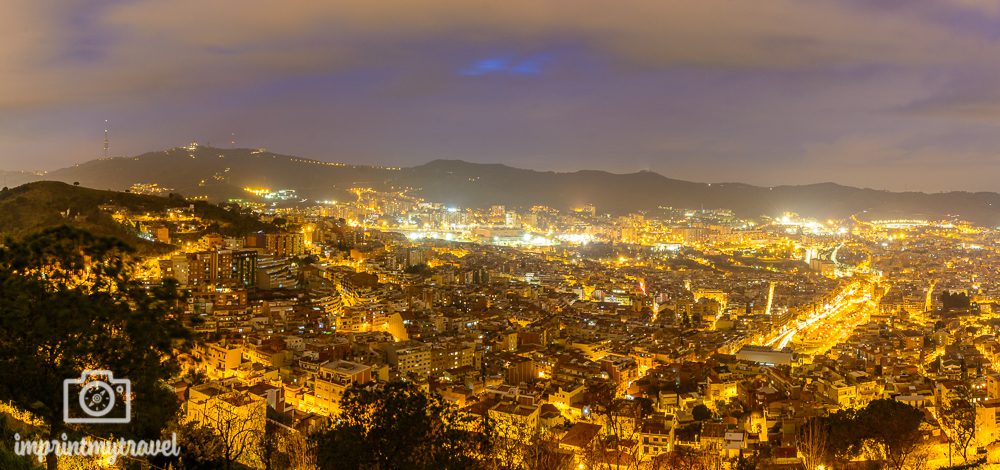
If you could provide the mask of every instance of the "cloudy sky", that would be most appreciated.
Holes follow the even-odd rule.
[[[86,1],[12,0],[0,18],[0,164],[2,169],[53,169],[101,156],[104,120],[111,122],[112,154],[129,155],[176,146],[194,140],[220,146],[257,147],[324,160],[413,166],[439,157],[501,163],[537,169],[653,170],[674,177],[708,182],[739,181],[765,185],[827,181],[898,190],[1000,190],[1000,2],[989,0],[647,0],[363,0],[296,0],[280,2],[258,0]]]

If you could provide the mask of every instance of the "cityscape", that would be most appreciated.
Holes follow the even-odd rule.
[[[616,6],[557,2],[322,2],[282,5],[212,2],[107,2],[92,8],[13,5],[14,24],[38,25],[1,49],[0,83],[12,96],[0,98],[0,216],[0,469],[716,470],[1000,469],[1000,213],[994,84],[1000,9],[988,2],[838,2],[750,4],[628,1]]]

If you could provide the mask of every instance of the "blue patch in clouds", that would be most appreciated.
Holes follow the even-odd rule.
[[[517,59],[509,57],[494,57],[478,60],[461,70],[460,73],[465,76],[483,76],[493,74],[522,75],[539,75],[542,71],[546,61],[546,58],[542,56],[535,56],[522,59]]]

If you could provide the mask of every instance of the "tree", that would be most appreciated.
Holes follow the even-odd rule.
[[[924,414],[916,408],[892,399],[880,399],[870,402],[858,415],[858,430],[865,439],[863,448],[867,456],[888,468],[905,469],[911,457],[915,455],[921,446],[922,436],[919,428]]]
[[[633,469],[638,467],[641,447],[640,440],[642,422],[647,413],[651,411],[651,403],[647,401],[631,400],[617,397],[619,384],[607,383],[591,388],[593,416],[603,425],[603,433],[585,453],[584,460],[588,463],[590,468],[601,469]]]
[[[538,430],[533,434],[524,459],[526,468],[530,468],[536,470],[558,470],[564,468],[566,463],[566,454],[559,451],[558,444],[548,431]]]
[[[746,457],[741,454],[738,458],[735,465],[735,470],[757,470],[759,462],[760,459],[755,455],[750,457]],[[808,467],[805,468],[815,468],[806,466]]]
[[[718,459],[718,455],[713,455],[708,451],[697,450],[684,446],[677,446],[674,450],[661,459],[655,459],[654,464],[655,468],[675,470],[707,470],[715,468],[715,464]]]
[[[953,441],[958,446],[962,454],[963,462],[967,462],[967,450],[972,440],[975,436],[976,426],[976,410],[971,391],[966,385],[960,385],[948,391],[947,396],[942,399],[939,416],[942,425],[947,431],[949,438],[949,447]]]
[[[33,456],[23,456],[15,454],[12,444],[15,442],[14,436],[18,431],[10,427],[9,418],[0,414],[0,468],[7,470],[32,470],[37,468],[33,460]]]
[[[430,270],[429,266],[425,263],[418,263],[420,264],[415,264],[404,269],[405,274],[422,274]]]
[[[192,368],[188,370],[188,371],[182,378],[189,386],[193,386],[202,384],[208,381],[208,377],[204,370],[197,369]]]
[[[275,468],[280,458],[280,437],[274,426],[269,423],[264,433],[260,435],[257,443],[252,449],[256,458],[261,464],[264,470],[271,470]],[[288,465],[281,465],[282,468],[287,468]]]
[[[474,468],[488,453],[487,436],[476,431],[478,420],[462,412],[446,402],[439,396],[426,394],[409,382],[394,382],[385,384],[362,386],[356,385],[347,389],[340,402],[340,412],[329,429],[320,432],[313,437],[318,469],[441,469]]]
[[[285,459],[279,467],[291,470],[311,470],[318,467],[315,458],[315,452],[313,452],[309,438],[298,431],[293,430],[290,432],[282,433],[282,457]]]
[[[865,408],[858,410],[842,410],[832,414],[823,420],[827,431],[827,445],[831,462],[844,463],[863,453],[868,459],[877,462],[881,468],[903,469],[909,467],[920,468],[921,463],[927,456],[923,451],[923,438],[920,428],[924,414],[918,409],[892,399],[880,399],[870,402]]]
[[[541,439],[538,428],[531,429],[507,415],[497,415],[493,417],[488,409],[484,417],[484,429],[488,429],[490,456],[488,460],[495,469],[513,469],[526,467],[533,445],[540,444]]]
[[[828,433],[827,438],[827,446],[829,454],[829,460],[839,463],[844,463],[850,460],[860,453],[864,438],[857,427],[858,413],[855,409],[845,409],[832,414],[823,420]]]
[[[803,462],[807,469],[813,469],[818,467],[826,460],[828,451],[828,431],[823,420],[819,418],[811,418],[799,428],[796,437],[796,446],[803,456]]]
[[[531,429],[514,420],[501,419],[489,419],[487,424],[490,454],[488,467],[496,469],[516,469],[527,468],[541,470],[557,470],[564,467],[564,454],[559,451],[557,443],[550,431],[538,427]]]
[[[940,296],[942,306],[945,311],[949,311],[955,309],[965,309],[969,308],[971,304],[970,297],[965,292],[958,292],[944,291]]]
[[[692,410],[692,414],[693,418],[697,421],[704,421],[712,418],[712,413],[710,409],[706,405],[702,404],[697,404]]]
[[[177,409],[176,396],[161,383],[176,373],[174,340],[186,337],[186,332],[173,314],[179,300],[175,282],[148,289],[133,278],[130,260],[132,249],[117,239],[96,236],[84,231],[63,226],[29,236],[21,241],[10,240],[0,252],[0,398],[35,414],[44,422],[48,439],[56,439],[65,431],[80,431],[99,436],[111,435],[155,440]],[[132,421],[126,424],[99,424],[68,427],[63,421],[63,380],[79,378],[86,369],[104,369],[112,371],[117,379],[130,379],[132,392]],[[48,468],[55,468],[57,461],[55,455],[49,455]]]
[[[166,429],[163,436],[169,439],[169,434],[176,433],[180,455],[175,458],[170,456],[155,458],[152,463],[160,467],[166,468],[170,467],[187,470],[206,470],[222,468],[225,464],[223,457],[223,443],[221,439],[211,428],[196,422],[190,422],[182,424],[173,424]]]
[[[313,459],[313,453],[309,446],[308,438],[299,431],[269,419],[267,423],[267,428],[259,443],[254,449],[257,458],[264,470],[276,469],[297,470],[308,470],[315,469],[316,465]]]
[[[259,447],[265,440],[267,403],[262,399],[247,392],[220,390],[218,394],[211,396],[204,400],[189,400],[187,418],[196,421],[212,430],[218,437],[221,444],[220,453],[224,468],[231,469],[236,462],[257,464],[261,462],[257,459],[261,454]]]

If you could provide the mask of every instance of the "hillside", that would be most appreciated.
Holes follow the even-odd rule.
[[[223,233],[242,233],[269,227],[251,217],[233,213],[220,207],[202,201],[190,202],[178,197],[171,198],[98,190],[51,181],[42,181],[0,191],[0,237],[20,238],[28,234],[59,225],[68,225],[87,230],[100,235],[117,237],[143,252],[160,252],[172,249],[169,245],[149,242],[138,237],[136,231],[115,221],[110,214],[100,209],[101,205],[110,205],[126,209],[133,213],[158,212],[175,207],[194,207],[197,214],[208,223],[215,224],[214,228]]]
[[[206,196],[215,201],[247,197],[244,187],[280,189],[292,188],[315,199],[343,199],[350,196],[348,189],[355,186],[378,185],[385,181],[388,170],[366,166],[341,166],[253,149],[224,149],[202,146],[189,146],[148,153],[134,157],[99,159],[44,174],[45,179],[79,184],[89,187],[122,191],[137,183],[154,183],[186,196]]]
[[[1000,226],[1000,193],[949,192],[945,193],[895,192],[857,188],[828,183],[767,188],[738,183],[696,183],[668,178],[653,172],[618,174],[599,171],[581,171],[566,173],[533,171],[498,165],[484,165],[458,161],[438,160],[421,166],[403,170],[401,177],[410,186],[421,188],[421,195],[429,199],[464,206],[484,206],[497,203],[518,206],[543,204],[562,209],[592,203],[601,211],[620,213],[638,210],[651,210],[661,206],[681,208],[730,209],[743,216],[778,215],[788,211],[822,219],[841,218],[867,211],[863,216],[870,218],[922,217],[934,219],[956,216],[984,225]]]
[[[453,160],[439,160],[411,168],[394,169],[371,166],[335,164],[250,149],[222,149],[193,145],[126,158],[101,159],[47,173],[44,178],[92,187],[123,190],[135,183],[155,183],[187,196],[207,196],[210,200],[223,201],[232,198],[251,198],[243,188],[296,189],[296,200],[288,203],[351,198],[350,187],[363,186],[379,189],[408,188],[427,200],[467,207],[483,207],[495,204],[522,207],[538,204],[564,209],[587,203],[594,204],[600,212],[623,213],[667,206],[679,208],[726,208],[744,216],[778,215],[787,211],[818,218],[840,218],[865,212],[866,218],[905,217],[942,218],[956,216],[984,225],[1000,226],[1000,194],[990,192],[902,193],[850,187],[829,183],[768,188],[736,183],[707,184],[672,179],[653,172],[618,174],[601,171],[543,172],[493,164],[479,164]]]

